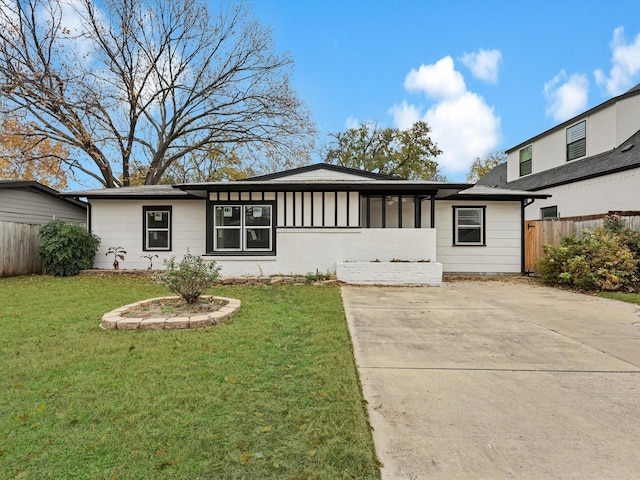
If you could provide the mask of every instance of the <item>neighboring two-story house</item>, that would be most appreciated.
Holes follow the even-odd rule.
[[[640,211],[640,84],[630,90],[601,104],[507,150],[507,162],[498,166],[479,180],[478,185],[551,194],[550,198],[540,199],[525,209],[525,220],[604,214],[610,211]]]

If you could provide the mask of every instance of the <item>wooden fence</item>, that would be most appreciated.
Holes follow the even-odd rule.
[[[584,230],[592,230],[601,225],[606,214],[589,216],[529,221],[525,222],[525,272],[533,272],[535,269],[535,262],[537,258],[543,256],[542,244],[559,245],[562,238],[571,235],[580,236]],[[619,217],[623,224],[633,230],[640,231],[640,212],[623,212]]]
[[[43,267],[43,263],[38,253],[40,225],[27,224],[11,222],[0,222],[0,277],[8,277],[29,274],[42,273]]]

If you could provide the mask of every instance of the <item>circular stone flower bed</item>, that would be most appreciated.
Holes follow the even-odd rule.
[[[184,304],[178,296],[161,297],[139,301],[116,309],[103,315],[100,325],[102,329],[115,329],[128,330],[143,329],[147,330],[154,329],[174,329],[203,328],[221,323],[236,314],[241,305],[240,300],[231,298],[205,295],[199,297],[204,301],[198,304],[192,309]]]

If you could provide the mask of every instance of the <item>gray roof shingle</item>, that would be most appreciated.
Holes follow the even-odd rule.
[[[617,148],[589,157],[572,161],[560,166],[534,174],[527,175],[511,182],[506,183],[507,173],[506,163],[497,166],[480,179],[476,184],[492,187],[506,188],[516,190],[534,191],[574,182],[640,167],[640,131],[638,131]]]

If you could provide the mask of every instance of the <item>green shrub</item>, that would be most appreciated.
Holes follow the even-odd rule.
[[[202,257],[187,253],[179,263],[177,263],[175,257],[165,260],[166,271],[155,275],[156,280],[164,284],[173,292],[181,296],[187,303],[192,304],[196,303],[201,295],[209,288],[213,286],[218,282],[219,278],[220,267],[213,261],[206,262]]]
[[[68,223],[59,220],[55,220],[42,226],[39,233],[40,237],[39,254],[45,261],[44,272],[56,276],[66,276],[77,275],[80,270],[92,268],[95,255],[100,243],[100,238],[88,232],[83,225]]]
[[[624,235],[604,225],[592,231],[585,231],[582,238],[577,239],[573,236],[563,238],[560,246],[543,245],[545,256],[538,260],[536,267],[541,276],[542,280],[548,283],[564,284],[587,290],[615,291],[631,285],[637,280],[638,258],[627,244],[627,240]]]

